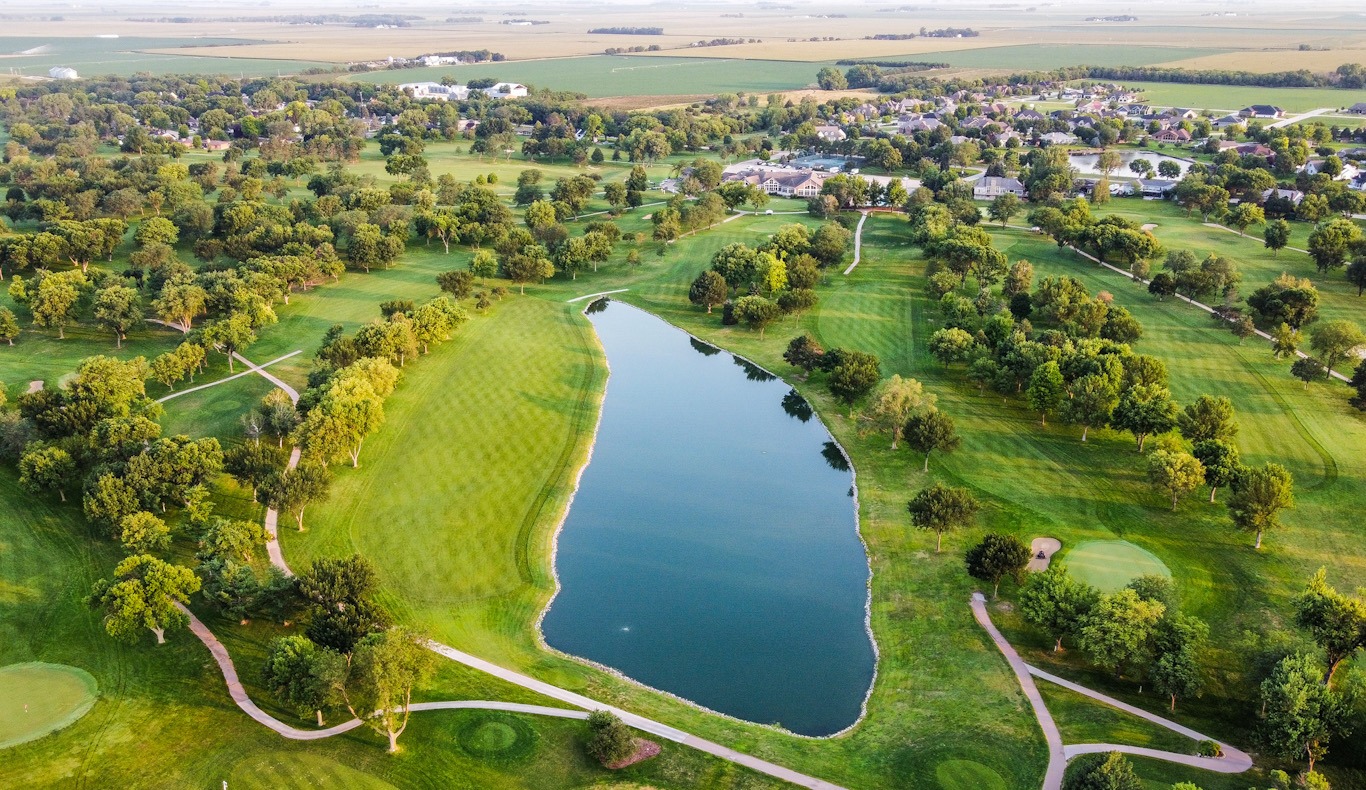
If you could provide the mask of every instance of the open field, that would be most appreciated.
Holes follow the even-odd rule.
[[[1085,43],[1066,44],[1035,44],[938,52],[932,60],[947,62],[954,68],[999,69],[1009,71],[1032,70],[1046,70],[1067,66],[1098,64],[1120,66],[1154,65],[1169,59],[1199,57],[1219,50],[1138,45],[1112,45]]]
[[[741,61],[718,58],[655,58],[604,55],[578,58],[552,59],[373,72],[352,76],[352,80],[370,83],[400,83],[439,80],[446,75],[463,82],[480,77],[489,77],[541,87],[582,92],[590,97],[738,92],[765,93],[803,87],[814,83],[818,67],[808,63],[784,61]]]
[[[1225,111],[1235,111],[1253,103],[1278,105],[1290,113],[1303,112],[1323,107],[1344,108],[1366,100],[1366,90],[1351,90],[1308,88],[1267,88],[1246,86],[1197,85],[1124,81],[1125,86],[1141,91],[1146,102],[1161,107],[1174,106]]]
[[[49,69],[56,66],[75,68],[84,77],[114,74],[124,76],[144,71],[162,74],[220,74],[256,76],[272,76],[278,73],[291,74],[312,66],[330,65],[319,60],[280,59],[276,60],[237,56],[240,46],[250,43],[247,39],[190,37],[166,38],[58,38],[5,36],[0,39],[0,72],[25,76],[46,77]],[[198,47],[202,55],[188,54],[187,47]]]
[[[1295,48],[1286,49],[1247,50],[1190,57],[1160,64],[1171,68],[1243,70],[1257,72],[1307,70],[1318,72],[1332,72],[1341,65],[1351,63],[1366,63],[1366,49],[1358,48],[1345,49],[1336,48],[1302,51]]]

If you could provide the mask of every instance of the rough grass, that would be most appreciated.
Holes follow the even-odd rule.
[[[1036,678],[1036,684],[1061,732],[1064,744],[1108,743],[1153,748],[1183,754],[1195,754],[1196,742],[1182,735],[1043,680]]]

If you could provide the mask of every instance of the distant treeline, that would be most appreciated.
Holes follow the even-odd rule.
[[[1262,73],[1228,70],[1192,70],[1171,68],[1136,66],[1082,66],[1061,68],[1052,73],[1052,80],[1093,79],[1174,83],[1267,87],[1272,88],[1291,87],[1343,88],[1360,89],[1366,81],[1366,70],[1359,64],[1345,64],[1332,73],[1317,73],[1307,70]]]
[[[445,20],[445,23],[450,24],[478,24],[484,22],[484,18],[475,16],[477,17],[450,17]]]
[[[691,43],[689,47],[709,47],[733,45],[737,45],[749,43],[762,43],[762,40],[755,38],[717,38],[709,40],[701,40]]]
[[[943,68],[947,68],[951,65],[944,62],[898,61],[872,59],[842,59],[835,62],[838,66],[873,66],[888,70],[899,69],[919,71]]]
[[[864,40],[878,40],[891,41],[908,40],[920,37],[950,38],[963,37],[975,37],[981,35],[976,31],[970,28],[945,28],[933,30],[928,30],[922,27],[918,33],[886,33],[863,36]]]
[[[591,29],[587,31],[590,34],[633,35],[663,35],[663,29],[659,27],[604,27]]]
[[[652,52],[661,50],[660,44],[652,44],[647,46],[643,45],[639,45],[628,47],[612,47],[604,50],[604,54],[608,55],[612,55],[641,52]]]

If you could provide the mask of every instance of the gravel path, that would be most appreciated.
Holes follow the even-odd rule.
[[[1032,678],[1037,677],[1185,736],[1195,741],[1215,740],[1190,728],[1026,664],[994,625],[987,610],[985,597],[980,593],[974,593],[971,605],[975,619],[986,630],[1009,663],[1033,709],[1049,745],[1050,757],[1042,790],[1060,790],[1066,763],[1073,758],[1083,754],[1116,752],[1152,758],[1215,772],[1231,774],[1244,772],[1252,767],[1252,758],[1244,752],[1228,744],[1219,742],[1224,755],[1220,758],[1203,757],[1142,747],[1102,743],[1064,745],[1059,731]]]
[[[854,254],[852,263],[844,270],[843,275],[849,275],[859,263],[861,258],[861,236],[869,211],[862,211],[861,216],[856,228],[854,236]]]
[[[188,394],[199,391],[249,375],[253,373],[258,373],[279,386],[284,386],[278,379],[266,372],[265,368],[302,353],[301,348],[258,366],[248,363],[250,369],[229,376],[218,380],[179,391],[172,391],[156,401],[160,403]],[[247,362],[244,358],[237,356],[240,361]],[[297,402],[297,394],[292,398]],[[286,392],[293,392],[287,388]]]

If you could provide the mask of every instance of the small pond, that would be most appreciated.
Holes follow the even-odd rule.
[[[593,453],[558,539],[556,567],[561,587],[541,625],[551,647],[609,666],[636,680],[737,718],[782,726],[805,735],[828,735],[855,723],[873,677],[875,658],[865,623],[869,567],[857,533],[852,474],[841,452],[806,402],[779,379],[630,305],[598,302],[587,312],[604,347],[611,372]]]
[[[1139,176],[1130,168],[1130,163],[1140,159],[1148,161],[1156,172],[1160,162],[1165,161],[1175,162],[1181,169],[1182,176],[1193,162],[1190,161],[1150,151],[1130,151],[1119,151],[1121,159],[1121,166],[1111,174],[1113,178],[1134,178]],[[1070,156],[1070,163],[1081,175],[1102,175],[1097,166],[1099,157],[1096,153]]]

